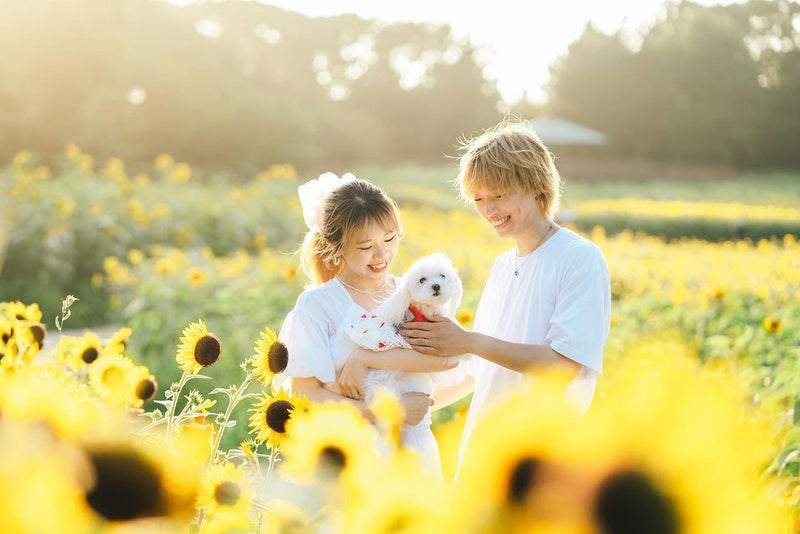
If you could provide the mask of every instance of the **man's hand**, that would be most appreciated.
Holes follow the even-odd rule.
[[[363,360],[363,354],[366,349],[356,348],[348,357],[335,384],[340,390],[343,395],[356,400],[363,400],[365,392],[364,388],[364,384],[368,368]]]
[[[415,350],[421,353],[444,357],[455,356],[471,352],[471,339],[473,332],[465,330],[457,323],[447,317],[439,316],[429,317],[430,322],[410,322],[404,323],[399,333]]]
[[[423,419],[434,402],[432,398],[428,394],[420,392],[410,392],[404,394],[401,399],[401,403],[405,411],[405,423],[412,426],[417,424]]]

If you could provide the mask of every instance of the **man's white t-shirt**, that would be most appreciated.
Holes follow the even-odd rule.
[[[568,388],[567,395],[584,410],[588,409],[594,394],[597,375],[602,372],[603,347],[610,329],[610,279],[606,263],[599,248],[592,242],[565,228],[561,228],[548,240],[527,256],[516,258],[516,247],[502,254],[495,261],[478,305],[474,326],[475,331],[509,342],[550,346],[553,350],[583,366]],[[475,378],[475,388],[462,437],[459,456],[459,469],[475,425],[479,424],[482,413],[498,399],[517,388],[535,383],[535,377],[517,372],[474,356],[462,363],[463,369]]]

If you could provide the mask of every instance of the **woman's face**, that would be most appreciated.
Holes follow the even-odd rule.
[[[349,244],[343,249],[342,258],[344,264],[343,273],[348,280],[380,281],[386,276],[398,250],[399,235],[396,229],[385,229],[380,224],[372,223],[354,232]]]

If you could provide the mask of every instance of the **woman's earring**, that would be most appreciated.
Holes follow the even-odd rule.
[[[338,267],[340,263],[340,259],[339,257],[335,257],[333,261],[333,265],[336,267]]]

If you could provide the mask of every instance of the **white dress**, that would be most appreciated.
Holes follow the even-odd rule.
[[[346,330],[354,319],[367,311],[355,303],[346,289],[336,277],[327,282],[307,289],[298,297],[295,307],[286,317],[278,336],[288,349],[289,361],[286,370],[275,377],[274,385],[291,390],[291,377],[315,377],[324,384],[335,382],[339,372],[356,345],[349,337]],[[419,455],[424,470],[438,478],[442,477],[439,449],[431,428],[431,410],[417,425],[402,425],[402,444]],[[419,391],[433,395],[432,380],[420,380],[425,374],[413,373],[401,384],[402,392]]]
[[[565,391],[568,398],[586,412],[593,398],[597,377],[602,371],[603,348],[610,329],[610,280],[608,270],[600,249],[592,242],[563,227],[532,253],[516,260],[520,276],[514,276],[516,248],[501,254],[494,263],[477,308],[474,330],[505,341],[528,344],[547,345],[560,354],[582,365],[581,370]],[[509,369],[484,359],[473,356],[461,367],[475,378],[475,387],[460,445],[459,470],[472,432],[487,407],[509,392],[522,386],[535,384],[535,378]]]

